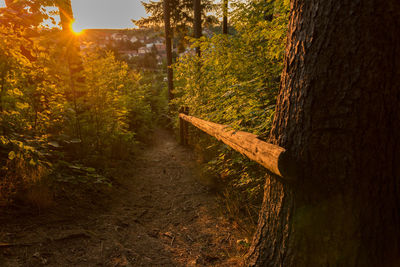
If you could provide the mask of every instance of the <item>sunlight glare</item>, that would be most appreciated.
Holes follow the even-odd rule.
[[[75,33],[73,34],[80,35],[84,30],[78,23],[74,22],[73,22],[71,26],[72,30]]]

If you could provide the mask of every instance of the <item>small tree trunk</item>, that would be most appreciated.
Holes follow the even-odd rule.
[[[297,183],[284,183],[271,176],[267,176],[263,203],[258,226],[247,260],[248,266],[400,266],[400,126],[400,58],[399,54],[400,38],[398,31],[400,24],[400,0],[389,0],[384,3],[373,0],[356,1],[342,0],[310,1],[303,0],[291,0],[292,9],[286,59],[271,137],[272,142],[289,150],[302,165]]]
[[[202,13],[201,6],[201,0],[193,0],[194,14],[194,37],[198,39],[199,38],[202,36],[202,28],[201,11]],[[197,46],[196,48],[196,52],[199,57],[201,56],[201,52],[200,47]]]
[[[74,35],[72,31],[72,23],[74,22],[74,18],[72,9],[71,0],[60,0],[56,2],[59,10],[60,15],[60,19],[65,40],[65,44],[67,47],[67,60],[69,69],[70,83],[71,95],[67,94],[67,99],[70,98],[73,103],[75,111],[75,120],[76,126],[75,133],[78,138],[82,139],[82,135],[77,101],[84,93],[78,89],[82,88],[85,82],[85,78],[82,74],[83,68],[83,64],[82,59],[80,55],[80,49],[78,41]]]
[[[74,21],[73,13],[72,9],[71,0],[58,0],[57,3],[59,9],[60,17],[61,24],[63,31],[72,33],[71,28],[72,24]]]
[[[164,10],[164,17],[165,39],[166,43],[167,65],[167,72],[168,88],[168,92],[169,100],[173,100],[173,69],[171,68],[172,64],[172,40],[171,35],[172,37],[170,22],[170,9],[169,0],[164,0],[163,4]]]
[[[223,0],[223,25],[222,30],[223,34],[228,34],[228,0]]]
[[[74,22],[74,18],[71,4],[71,0],[59,0],[57,2],[60,15],[60,19],[62,27],[66,39],[66,44],[68,47],[68,56],[71,60],[71,66],[70,64],[71,72],[75,75],[83,70],[83,65],[82,60],[80,56],[80,49],[77,38],[74,35],[72,31],[72,23]],[[81,83],[84,79],[78,75],[77,81]]]

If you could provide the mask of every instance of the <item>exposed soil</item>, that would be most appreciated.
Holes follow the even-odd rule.
[[[155,135],[153,145],[145,149],[140,157],[124,167],[116,169],[115,173],[117,184],[106,194],[98,194],[98,201],[91,196],[86,198],[82,205],[58,206],[40,214],[36,211],[26,212],[4,212],[0,217],[0,266],[178,266],[239,266],[241,257],[246,249],[239,241],[244,235],[235,224],[224,217],[216,200],[216,195],[203,184],[200,173],[196,168],[194,156],[189,150],[178,145],[171,134],[160,129]]]

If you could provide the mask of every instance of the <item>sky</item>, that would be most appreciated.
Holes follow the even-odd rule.
[[[74,29],[79,29],[103,28],[112,29],[116,29],[133,28],[134,26],[130,19],[138,19],[147,15],[144,8],[141,4],[140,0],[71,0],[75,19]],[[0,7],[5,7],[4,0],[0,0]]]
[[[113,29],[133,28],[134,26],[130,19],[138,19],[147,15],[144,8],[141,4],[140,0],[71,0],[75,21],[74,27],[78,29],[104,28]]]

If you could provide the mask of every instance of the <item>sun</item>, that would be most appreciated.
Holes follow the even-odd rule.
[[[71,28],[74,34],[79,35],[83,33],[84,31],[85,30],[81,27],[80,26],[80,25],[75,22],[74,21],[71,25]]]

